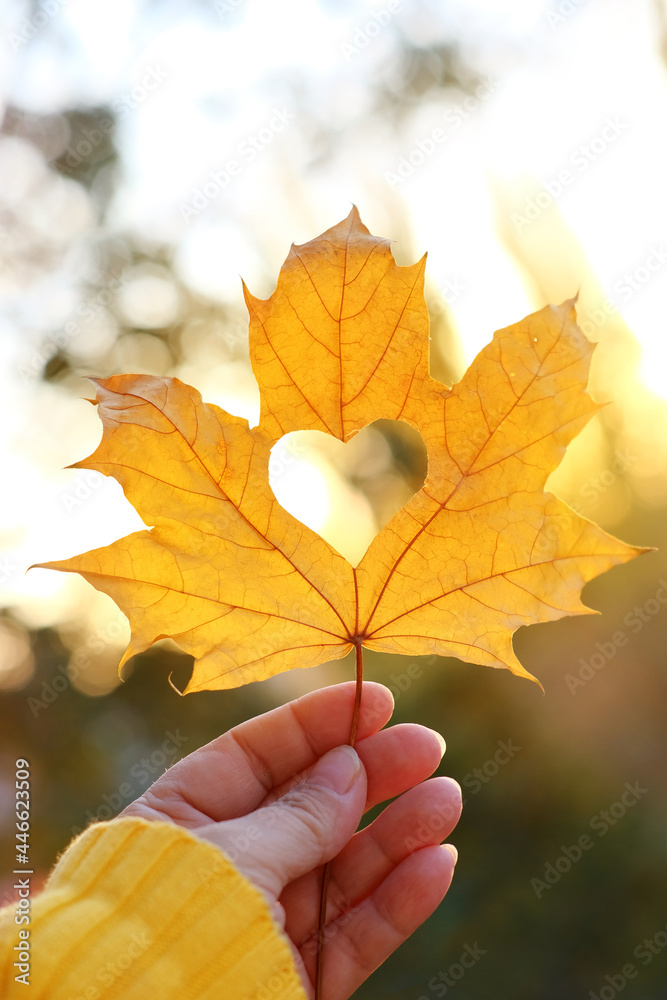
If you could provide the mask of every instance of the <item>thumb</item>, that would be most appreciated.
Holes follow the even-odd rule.
[[[273,898],[277,898],[286,884],[333,858],[353,835],[363,813],[366,799],[366,774],[356,751],[351,746],[341,746],[332,750],[319,760],[307,775],[273,803],[241,818],[222,822],[198,829],[198,835],[215,843],[254,884]]]

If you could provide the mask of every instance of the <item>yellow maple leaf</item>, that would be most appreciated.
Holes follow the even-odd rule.
[[[428,315],[423,295],[424,259],[409,267],[397,267],[387,241],[370,235],[354,208],[348,218],[311,242],[291,248],[272,297],[261,301],[248,294],[251,356],[263,403],[258,427],[202,401],[200,393],[176,379],[127,374],[95,381],[104,434],[98,450],[75,466],[114,476],[149,528],[65,561],[40,565],[78,573],[113,598],[130,620],[132,637],[121,664],[167,635],[196,660],[186,692],[233,687],[295,667],[309,667],[364,647],[398,653],[451,655],[529,677],[512,650],[512,633],[521,626],[591,611],[579,599],[585,581],[645,551],[610,536],[543,489],[546,479],[562,458],[567,445],[599,408],[585,391],[592,346],[577,326],[574,301],[547,307],[498,333],[451,390],[430,377],[428,367]],[[285,432],[316,429],[346,440],[379,417],[406,421],[422,433],[430,464],[425,484],[378,534],[356,567],[278,504],[268,484],[269,451]]]

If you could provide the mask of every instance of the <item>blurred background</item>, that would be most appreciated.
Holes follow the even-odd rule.
[[[94,818],[110,818],[172,763],[232,725],[323,684],[354,677],[351,660],[291,673],[238,690],[178,697],[166,682],[169,672],[183,688],[192,662],[168,642],[134,659],[122,684],[115,669],[129,634],[123,614],[78,577],[26,567],[102,545],[142,526],[116,482],[67,466],[93,451],[102,433],[85,376],[130,372],[176,375],[231,412],[258,420],[258,391],[249,364],[241,275],[256,296],[270,295],[291,242],[306,242],[344,217],[354,201],[372,233],[390,238],[399,264],[429,252],[426,289],[432,324],[432,373],[451,385],[497,329],[577,292],[581,326],[599,346],[593,361],[592,393],[607,405],[573,444],[549,486],[582,514],[629,542],[659,549],[587,585],[583,600],[602,613],[519,630],[516,652],[547,692],[499,672],[443,658],[411,659],[367,654],[366,674],[394,689],[397,721],[417,721],[440,730],[448,741],[445,772],[462,782],[467,808],[453,839],[461,852],[455,882],[437,914],[357,993],[360,998],[544,1000],[624,995],[631,1000],[664,999],[667,980],[667,673],[667,347],[667,5],[649,0],[379,0],[378,4],[323,0],[23,0],[5,0],[0,11],[0,422],[0,547],[0,852],[3,873],[12,867],[14,760],[28,758],[33,774],[32,859],[43,875],[74,834]],[[420,486],[425,460],[418,434],[384,421],[342,450],[296,436],[275,446],[269,476],[279,501],[356,562],[381,524]],[[594,845],[578,859],[570,848],[586,833]],[[638,974],[619,987],[621,968],[630,962]],[[0,883],[1,898],[12,899],[10,875]]]

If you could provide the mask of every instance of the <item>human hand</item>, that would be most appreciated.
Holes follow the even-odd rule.
[[[323,1000],[345,1000],[435,909],[449,888],[455,864],[455,849],[438,845],[455,827],[461,813],[461,791],[450,778],[426,778],[438,767],[445,745],[439,734],[418,725],[399,725],[383,730],[393,711],[393,696],[382,684],[364,682],[355,750],[344,746],[348,736],[354,698],[354,682],[327,687],[242,724],[176,763],[120,815],[177,823],[219,847],[267,897],[276,920],[286,929],[308,996],[314,980],[322,865],[334,857],[328,895]],[[376,804],[399,795],[369,827],[354,833],[363,813]]]

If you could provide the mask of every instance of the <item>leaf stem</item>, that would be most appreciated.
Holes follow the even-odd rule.
[[[356,643],[356,679],[355,698],[349,739],[348,744],[353,747],[355,745],[359,715],[363,681],[363,647],[360,641]]]
[[[328,890],[334,858],[325,865],[323,872],[321,887],[318,923],[314,1000],[322,1000],[322,983],[327,903]],[[356,652],[356,678],[355,697],[348,745],[354,746],[357,732],[363,683],[363,648],[361,640],[357,640],[355,644]]]

